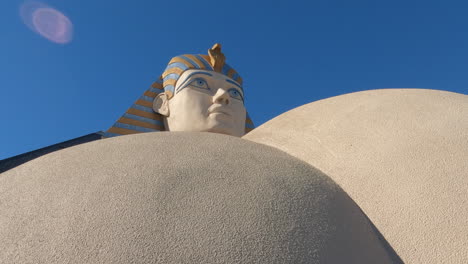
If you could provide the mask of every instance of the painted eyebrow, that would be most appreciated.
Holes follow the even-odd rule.
[[[202,74],[210,76],[214,76],[211,73],[199,71],[198,72],[194,72],[190,74],[190,75],[186,77],[185,81],[181,84],[180,83],[179,87],[182,87],[190,78],[191,77],[196,74]]]
[[[235,82],[231,80],[227,79],[226,80],[226,81],[237,86],[237,87],[241,89],[242,93],[243,91],[242,87]]]

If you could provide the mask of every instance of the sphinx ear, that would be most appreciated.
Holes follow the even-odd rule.
[[[169,100],[166,93],[164,92],[159,94],[158,94],[156,98],[154,99],[153,104],[153,109],[155,112],[160,114],[166,117],[168,117],[170,113],[169,106],[168,100],[169,102]]]

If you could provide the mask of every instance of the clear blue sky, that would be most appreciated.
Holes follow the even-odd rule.
[[[425,88],[445,90],[468,94],[468,1],[362,1],[308,0],[268,1],[248,0],[226,1],[215,0],[207,1],[180,0],[176,1],[131,0],[46,0],[41,2],[66,14],[74,26],[73,40],[65,45],[52,42],[29,29],[20,18],[19,10],[24,1],[14,0],[1,0],[0,5],[0,111],[2,115],[0,134],[0,160],[8,157],[108,128],[142,93],[161,73],[172,56],[187,53],[203,53],[216,42],[221,43],[228,62],[243,76],[246,95],[246,106],[257,126],[288,110],[313,101],[350,92],[380,88]]]

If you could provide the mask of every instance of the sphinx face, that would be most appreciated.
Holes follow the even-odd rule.
[[[239,137],[243,135],[245,130],[246,110],[244,106],[243,92],[239,85],[235,81],[224,75],[216,72],[204,70],[187,70],[179,78],[175,86],[174,96],[168,102],[169,113],[166,118],[166,124],[169,131],[190,131],[211,132],[225,134]]]

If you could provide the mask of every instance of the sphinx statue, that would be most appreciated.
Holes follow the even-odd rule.
[[[467,245],[468,163],[468,101],[466,95],[423,89],[390,89],[365,91],[333,97],[297,107],[255,128],[245,109],[242,78],[227,63],[218,43],[208,50],[208,55],[184,55],[173,57],[158,80],[104,133],[105,138],[47,154],[2,173],[0,181],[0,263],[323,263],[468,263]]]
[[[105,134],[106,137],[146,132],[163,131],[186,131],[211,132],[225,134],[240,137],[254,128],[253,123],[246,111],[244,104],[244,93],[242,85],[243,81],[239,74],[225,62],[226,58],[222,52],[220,44],[216,44],[208,51],[208,55],[194,54],[179,55],[171,59],[161,76],[126,112]]]

